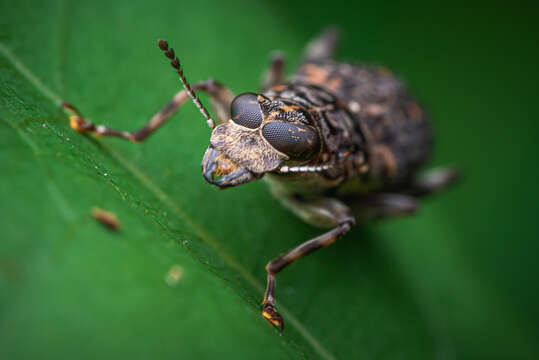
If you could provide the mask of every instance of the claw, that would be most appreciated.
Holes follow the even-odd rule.
[[[70,126],[75,130],[79,132],[84,132],[84,127],[85,123],[84,122],[79,116],[75,115],[72,115],[69,117],[70,121]]]
[[[63,109],[71,114],[69,117],[71,127],[78,132],[82,133],[95,130],[95,125],[85,120],[77,109],[72,105],[68,103],[65,103],[61,105]]]
[[[280,314],[278,313],[273,305],[269,303],[266,303],[262,311],[262,316],[274,326],[280,330],[281,331],[285,330],[284,329],[284,321]]]

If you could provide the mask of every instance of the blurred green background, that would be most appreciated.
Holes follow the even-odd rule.
[[[0,359],[56,358],[266,359],[539,359],[538,217],[539,207],[536,135],[539,129],[537,8],[532,2],[494,3],[378,2],[222,1],[170,1],[153,4],[141,1],[0,1]],[[437,133],[437,149],[430,165],[453,165],[462,169],[466,179],[456,188],[425,200],[418,215],[357,228],[338,243],[285,270],[278,278],[277,297],[288,327],[281,335],[259,316],[267,260],[321,232],[301,222],[280,206],[261,182],[221,192],[203,182],[199,166],[210,136],[202,118],[192,104],[185,106],[165,128],[143,144],[135,145],[112,139],[97,139],[73,133],[57,104],[61,99],[74,103],[89,119],[121,129],[137,129],[179,89],[179,82],[156,46],[156,39],[165,37],[181,57],[187,77],[193,82],[213,76],[237,93],[257,90],[271,50],[280,49],[288,55],[288,72],[293,74],[304,44],[328,24],[338,24],[344,31],[339,58],[384,64],[403,76],[432,113]],[[110,233],[89,216],[94,205],[115,212],[124,226],[120,233]],[[170,278],[169,271],[181,267],[180,278]]]

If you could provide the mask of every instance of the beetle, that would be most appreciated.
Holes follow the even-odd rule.
[[[399,78],[384,67],[337,62],[334,56],[339,37],[338,28],[328,28],[306,46],[298,73],[287,82],[284,75],[284,57],[278,53],[272,56],[261,93],[248,92],[236,96],[224,85],[212,79],[191,85],[186,80],[179,60],[166,41],[160,40],[158,44],[177,72],[184,88],[142,128],[133,132],[115,130],[86,120],[72,104],[65,103],[64,108],[70,112],[71,126],[78,132],[118,137],[135,142],[143,141],[156,131],[191,97],[212,130],[209,146],[203,157],[202,172],[206,181],[221,188],[237,186],[265,177],[273,195],[286,207],[307,223],[330,230],[301,244],[267,264],[267,286],[262,305],[262,316],[279,329],[284,329],[284,321],[276,308],[275,291],[277,274],[298,259],[334,242],[348,232],[357,222],[413,213],[417,210],[419,197],[439,191],[456,181],[460,173],[452,168],[432,169],[420,175],[418,171],[432,151],[433,135],[428,115]],[[218,120],[217,125],[196,94],[197,90],[208,93]]]

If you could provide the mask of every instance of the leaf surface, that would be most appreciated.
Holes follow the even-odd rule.
[[[337,244],[290,267],[278,277],[277,297],[288,328],[281,334],[266,323],[259,315],[265,280],[264,264],[293,246],[320,233],[284,210],[260,182],[221,192],[202,181],[200,162],[210,134],[197,110],[189,103],[167,125],[147,141],[138,145],[73,133],[58,104],[63,100],[72,102],[91,120],[120,129],[137,129],[179,89],[179,82],[156,46],[157,38],[166,38],[179,56],[190,81],[214,77],[238,93],[257,89],[268,51],[279,47],[288,53],[293,67],[304,43],[333,17],[301,28],[273,4],[257,2],[195,3],[164,2],[159,7],[133,2],[96,2],[81,4],[55,0],[46,4],[25,1],[0,5],[6,25],[0,34],[0,154],[3,239],[0,243],[0,357],[13,359],[43,356],[58,358],[205,358],[276,359],[317,358],[408,359],[501,357],[509,353],[523,359],[538,352],[532,336],[537,328],[504,292],[511,284],[498,289],[482,271],[492,265],[479,255],[468,255],[463,248],[487,221],[471,224],[459,211],[472,191],[468,186],[427,201],[420,216],[354,230]],[[121,232],[111,233],[89,215],[95,206],[114,212],[122,223]],[[395,60],[383,48],[366,43],[367,59],[377,53],[401,71],[415,59]],[[458,152],[442,141],[437,161],[467,163],[465,151]],[[420,93],[429,87],[429,79],[412,66],[406,75],[417,78]],[[360,53],[349,39],[344,46],[345,55],[356,58]],[[343,16],[343,26],[354,35],[353,16]],[[489,339],[468,340],[482,333],[498,341],[488,349]],[[454,135],[446,115],[441,117],[441,128]],[[435,96],[426,96],[435,104],[434,111],[442,107]],[[471,170],[470,187],[479,186]],[[314,8],[309,18],[321,18]],[[512,330],[504,338],[504,324]]]

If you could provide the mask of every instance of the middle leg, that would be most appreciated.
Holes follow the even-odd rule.
[[[285,254],[268,263],[266,267],[267,274],[267,286],[263,302],[262,316],[275,326],[284,329],[284,321],[276,309],[275,291],[276,283],[276,276],[280,271],[301,258],[319,249],[330,245],[350,230],[356,223],[355,218],[351,216],[348,207],[337,199],[327,198],[321,198],[310,201],[302,200],[291,196],[284,199],[285,206],[289,208],[306,221],[315,225],[326,227],[334,227],[333,229],[319,236],[309,240],[292,249]]]

